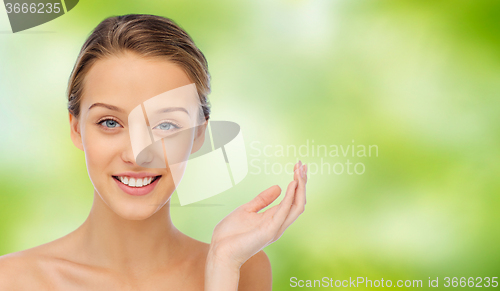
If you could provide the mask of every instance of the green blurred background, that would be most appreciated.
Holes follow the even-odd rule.
[[[306,212],[285,232],[280,240],[265,249],[272,262],[274,290],[290,290],[290,277],[305,279],[364,277],[395,280],[422,279],[426,287],[428,277],[500,277],[500,150],[500,1],[401,1],[272,0],[222,1],[93,1],[83,0],[69,13],[50,22],[13,35],[4,8],[0,11],[0,255],[33,247],[65,235],[78,227],[88,215],[92,202],[92,185],[88,178],[83,154],[70,141],[65,95],[67,82],[81,45],[94,27],[107,16],[134,13],[147,13],[170,17],[188,32],[207,57],[212,78],[212,120],[230,120],[241,124],[250,163],[257,166],[266,163],[275,166],[276,172],[255,174],[255,166],[243,182],[225,192],[196,204],[180,207],[177,197],[173,197],[172,215],[174,223],[180,230],[197,239],[209,242],[213,228],[225,215],[269,186],[277,184],[284,188],[291,179],[290,175],[278,171],[279,167],[299,159],[311,165]],[[315,173],[313,164],[321,165],[321,157],[268,154],[256,156],[255,147],[300,146],[314,141],[314,145],[378,145],[379,157],[322,157],[325,163],[364,163],[365,171],[362,175]]]

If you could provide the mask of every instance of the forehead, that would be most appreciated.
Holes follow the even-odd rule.
[[[150,58],[142,57],[130,52],[126,52],[121,54],[110,56],[95,62],[85,77],[84,86],[84,94],[81,102],[83,106],[92,104],[98,102],[113,104],[126,109],[130,109],[150,98],[164,92],[192,83],[188,76],[180,66],[169,61],[163,58]]]

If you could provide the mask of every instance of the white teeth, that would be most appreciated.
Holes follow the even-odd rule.
[[[154,177],[137,178],[137,179],[129,177],[123,176],[119,176],[118,178],[122,183],[127,185],[131,187],[143,187],[148,185],[151,184],[151,183],[154,178]]]

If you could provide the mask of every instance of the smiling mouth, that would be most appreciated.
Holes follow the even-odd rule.
[[[114,179],[127,186],[137,188],[144,187],[154,182],[158,179],[162,177],[159,175],[154,177],[135,178],[124,176],[112,176]]]

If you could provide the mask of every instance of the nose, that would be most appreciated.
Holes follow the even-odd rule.
[[[162,140],[159,140],[143,148],[134,158],[134,154],[132,152],[132,158],[134,162],[138,165],[142,167],[149,168],[167,168],[168,162],[165,156],[165,152]]]
[[[136,161],[133,154],[132,147],[130,143],[130,138],[127,140],[129,141],[124,143],[125,145],[121,153],[121,158],[125,163],[130,164],[136,165]]]

